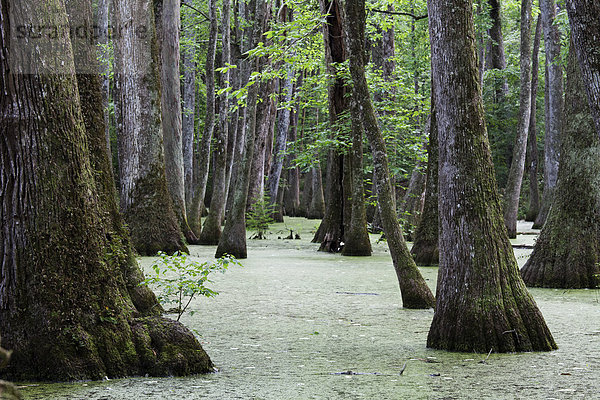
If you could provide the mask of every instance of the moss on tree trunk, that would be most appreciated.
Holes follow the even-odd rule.
[[[595,288],[600,281],[597,276],[600,272],[600,211],[597,207],[600,203],[600,140],[595,133],[594,124],[586,97],[581,95],[585,91],[573,46],[571,46],[567,76],[567,89],[564,114],[565,118],[561,128],[561,156],[557,184],[550,213],[537,241],[532,254],[523,268],[521,273],[526,284],[532,286],[559,288]]]

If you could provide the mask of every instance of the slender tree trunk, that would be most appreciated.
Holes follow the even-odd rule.
[[[585,89],[575,49],[571,43],[567,75],[565,108],[560,140],[561,144],[561,155],[558,180],[553,202],[547,221],[542,230],[531,255],[521,272],[525,283],[531,286],[559,288],[595,288],[600,282],[600,211],[597,206],[600,202],[600,140],[596,134],[588,100],[582,93]]]
[[[546,84],[545,140],[544,149],[544,186],[541,207],[533,227],[541,229],[547,217],[557,180],[559,160],[559,132],[562,121],[563,103],[563,75],[560,63],[561,43],[560,33],[555,23],[556,15],[556,7],[555,0],[540,0],[540,4],[545,47],[547,75]]]
[[[573,38],[582,73],[582,77],[585,89],[587,93],[592,115],[594,119],[597,133],[600,137],[600,46],[598,32],[600,32],[600,3],[595,0],[567,0],[566,3]]]
[[[424,205],[422,215],[416,230],[413,246],[410,250],[417,265],[433,265],[439,263],[439,248],[438,243],[439,239],[438,190],[438,140],[437,121],[434,95],[436,91],[432,89],[432,95],[429,133],[428,154],[427,174]]]
[[[194,191],[194,164],[193,166],[194,150],[195,118],[196,98],[196,65],[194,60],[195,54],[195,47],[190,45],[185,47],[183,53],[183,73],[184,77],[183,96],[182,133],[182,140],[183,158],[185,189],[186,207],[188,214],[191,207]],[[183,26],[183,34],[187,40],[193,40],[193,32],[189,22]],[[193,0],[184,0],[185,4],[191,4]]]
[[[133,375],[180,375],[210,371],[212,364],[193,335],[179,323],[159,317],[141,317],[127,289],[131,262],[127,239],[118,235],[123,226],[115,217],[116,207],[110,169],[97,171],[108,165],[101,97],[101,84],[98,76],[95,49],[87,43],[90,53],[84,54],[78,44],[72,54],[68,36],[58,38],[56,44],[67,52],[60,54],[33,51],[29,74],[10,74],[7,62],[16,50],[0,34],[0,49],[10,57],[0,60],[0,82],[6,90],[0,101],[0,184],[9,196],[3,196],[0,205],[3,232],[0,247],[0,325],[8,347],[14,350],[10,366],[3,374],[23,380],[76,380]],[[43,23],[61,26],[68,23],[64,1],[22,2],[11,4],[11,10],[29,26]],[[78,2],[69,6],[71,22],[92,26],[90,2]],[[94,71],[76,77],[73,54],[92,65]],[[1,32],[8,32],[8,0],[0,1]],[[85,104],[82,115],[81,101],[95,100],[95,104]],[[29,52],[26,44],[19,50]]]
[[[204,210],[204,201],[208,179],[211,150],[211,142],[215,126],[216,101],[215,82],[215,58],[217,43],[218,27],[216,11],[216,0],[208,0],[210,26],[209,31],[209,40],[207,48],[206,65],[205,69],[206,73],[206,114],[203,133],[201,138],[199,156],[199,164],[196,170],[198,176],[198,180],[192,200],[191,207],[188,211],[188,224],[196,236],[200,236],[201,230],[200,219]]]
[[[203,227],[199,240],[199,244],[214,245],[218,244],[221,233],[221,226],[223,219],[226,205],[227,167],[227,148],[229,137],[229,125],[228,121],[229,113],[229,101],[225,92],[220,97],[219,126],[216,136],[215,147],[213,153],[216,159],[213,177],[213,188],[209,213]],[[224,67],[231,63],[230,40],[230,0],[224,0],[222,4],[222,64]],[[222,75],[222,82],[227,85],[230,80],[230,74],[228,68]]]
[[[539,158],[537,144],[536,112],[538,84],[538,58],[541,39],[541,15],[539,15],[537,20],[532,57],[532,77],[531,106],[530,121],[527,146],[527,168],[529,176],[529,207],[524,220],[534,222],[539,211],[540,205],[540,200],[538,180],[538,160]]]
[[[404,221],[403,226],[403,231],[408,241],[413,241],[413,234],[419,222],[423,210],[427,176],[423,171],[424,167],[424,163],[422,161],[418,161],[413,171],[406,191],[398,208]]]
[[[509,238],[516,238],[516,226],[520,195],[525,163],[527,145],[528,129],[530,124],[531,108],[531,9],[532,5],[531,0],[522,0],[521,7],[520,86],[520,97],[518,129],[513,150],[513,156],[505,192],[504,217],[504,221],[508,232]]]
[[[476,62],[472,4],[471,0],[429,0],[428,5],[432,61],[439,139],[439,174],[440,262],[437,291],[437,303],[427,342],[428,347],[453,351],[502,352],[551,350],[556,346],[539,310],[520,277],[516,261],[502,219],[502,213],[487,136]]]
[[[365,74],[364,59],[364,34],[366,18],[364,0],[346,0],[347,23],[349,48],[350,71],[353,83],[352,97],[358,102],[359,108],[362,112],[362,119],[365,131],[371,145],[377,177],[378,199],[386,237],[400,286],[404,308],[428,308],[433,307],[435,301],[430,290],[411,257],[403,237],[394,206],[393,195],[385,145],[370,98]]]
[[[246,221],[245,217],[251,168],[253,157],[257,124],[257,112],[258,84],[253,84],[248,90],[246,102],[246,113],[243,158],[238,171],[233,194],[234,198],[232,207],[229,213],[222,233],[220,237],[215,256],[220,257],[228,254],[240,259],[247,258],[246,235]],[[252,0],[248,5],[247,21],[254,21],[251,35],[244,51],[251,49],[259,42],[263,32],[263,27],[267,13],[267,2]],[[262,67],[260,58],[248,60],[249,66],[248,71],[260,71]]]
[[[287,175],[286,188],[284,196],[284,205],[285,215],[293,217],[301,216],[300,209],[300,171],[299,167],[294,165],[296,156],[295,151],[289,151],[286,157]],[[288,143],[295,143],[297,139],[297,132],[299,120],[300,106],[300,99],[298,99],[295,110],[292,112],[290,129],[288,133]],[[301,75],[297,85],[302,86],[302,75]]]
[[[325,210],[325,202],[323,192],[322,175],[320,165],[312,166],[309,173],[310,177],[306,182],[311,185],[310,194],[310,201],[307,216],[308,219],[320,219],[324,218]]]
[[[99,32],[100,56],[101,60],[99,72],[102,76],[102,94],[103,114],[107,147],[110,154],[110,129],[109,112],[110,90],[110,53],[108,48],[109,40],[109,16],[111,0],[98,0],[97,13],[97,21]]]
[[[277,114],[278,116],[277,131],[272,161],[268,177],[268,190],[271,204],[275,204],[278,196],[280,182],[287,145],[288,133],[290,126],[290,115],[291,111],[288,105],[292,102],[293,88],[293,84],[292,80],[294,71],[288,65],[287,76],[284,85],[283,90],[285,94],[284,100],[286,105],[285,108],[279,110]],[[282,220],[277,222],[284,222]]]
[[[153,8],[148,0],[124,1],[114,1],[114,25],[122,27],[147,26],[147,40],[117,40],[115,48],[116,109],[119,150],[120,186],[121,209],[130,230],[135,249],[142,255],[152,255],[159,251],[170,253],[178,251],[187,251],[167,188],[163,147],[163,133],[161,121],[161,101],[156,32],[154,26]],[[130,29],[124,35],[133,35]]]

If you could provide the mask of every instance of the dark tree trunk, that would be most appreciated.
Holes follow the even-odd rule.
[[[538,163],[539,157],[537,145],[536,110],[537,110],[536,103],[538,87],[538,58],[541,39],[541,15],[538,15],[536,26],[532,56],[532,79],[531,102],[530,122],[528,135],[526,163],[529,176],[529,207],[525,219],[527,221],[534,222],[539,211],[540,204],[540,200],[538,178]]]
[[[493,69],[502,70],[506,69],[507,64],[505,55],[502,30],[501,11],[501,0],[488,0],[489,6],[489,15],[492,24],[488,32],[490,38],[486,49],[487,69]],[[508,84],[505,78],[495,79],[494,86],[496,89],[496,101],[501,102],[508,93]]]
[[[215,145],[213,152],[215,158],[215,162],[213,178],[213,187],[209,212],[198,240],[200,244],[209,245],[217,245],[219,241],[221,233],[221,225],[223,221],[226,203],[227,175],[227,148],[229,137],[229,125],[228,121],[229,113],[229,102],[227,98],[227,93],[222,93],[219,104],[220,108],[219,113],[219,128],[217,131]],[[222,51],[221,62],[224,67],[231,63],[230,40],[230,0],[224,0],[222,4]],[[230,73],[228,68],[222,75],[222,82],[227,85],[230,80]]]
[[[518,128],[513,149],[513,154],[508,179],[506,186],[504,204],[504,220],[507,230],[509,238],[516,238],[516,226],[522,181],[525,165],[528,133],[528,129],[530,124],[531,104],[531,13],[532,4],[531,0],[521,0],[521,34],[520,57],[520,93],[519,116]]]
[[[327,66],[327,72],[332,80],[328,87],[328,98],[329,120],[331,125],[334,130],[344,112],[348,111],[348,104],[346,96],[347,90],[343,79],[337,73],[335,63],[343,63],[346,59],[346,51],[344,43],[343,10],[339,0],[320,0],[322,12],[328,13],[326,24],[323,25],[323,32],[325,48],[325,58]],[[325,214],[319,227],[312,241],[321,244],[319,251],[339,252],[344,238],[344,213],[347,197],[344,192],[344,156],[336,150],[332,150],[328,153],[326,183],[326,197]],[[313,201],[316,194],[313,190]]]
[[[154,316],[141,317],[141,312],[149,312],[152,305],[159,307],[152,295],[138,308],[128,289],[133,275],[141,276],[131,254],[117,211],[112,178],[107,155],[99,75],[95,73],[76,77],[71,51],[60,55],[42,52],[32,53],[36,61],[25,67],[31,69],[29,74],[10,74],[7,62],[16,50],[0,34],[0,45],[4,54],[10,56],[0,61],[0,83],[5,91],[0,103],[0,184],[8,194],[0,202],[0,217],[3,221],[0,248],[0,326],[7,344],[14,351],[10,366],[3,374],[22,380],[76,380],[133,375],[179,375],[212,371],[212,364],[193,335],[179,323]],[[67,17],[64,2],[22,2],[11,4],[12,10],[29,26],[44,23],[65,24]],[[91,4],[78,2],[68,9],[71,20],[85,18],[86,26],[91,26]],[[93,46],[84,55],[81,47],[74,45],[79,62],[88,61],[97,70]],[[1,32],[8,32],[7,0],[0,1]],[[56,39],[59,47],[70,49],[67,37]],[[27,45],[19,49],[28,52]]]
[[[152,255],[160,251],[171,253],[178,251],[187,251],[167,188],[163,146],[163,133],[161,121],[161,101],[156,32],[154,26],[153,8],[148,0],[125,1],[119,0],[114,2],[114,25],[122,27],[135,26],[147,26],[147,40],[117,40],[115,47],[116,112],[119,149],[120,188],[121,209],[130,230],[133,243],[137,252],[143,255]],[[134,33],[126,31],[124,35],[133,35]]]
[[[422,161],[418,161],[413,171],[406,191],[398,208],[400,211],[403,222],[403,231],[408,241],[412,241],[414,231],[420,219],[424,205],[424,197],[426,185],[426,175],[422,170],[424,166]]]
[[[350,71],[353,83],[352,97],[357,101],[362,114],[363,125],[371,146],[377,176],[378,200],[385,232],[393,263],[399,282],[404,308],[429,308],[433,307],[435,300],[430,290],[415,264],[405,243],[400,225],[395,210],[385,143],[379,127],[368,89],[365,73],[364,58],[364,40],[366,16],[364,0],[346,0],[347,23],[349,48]]]
[[[359,101],[353,96],[351,100],[352,138],[352,145],[348,159],[350,163],[352,193],[351,194],[351,214],[350,223],[345,235],[345,242],[341,254],[344,256],[369,256],[373,253],[367,228],[366,209],[365,205],[364,192],[363,163],[363,128],[361,120],[361,115],[359,107]]]
[[[307,219],[320,219],[324,218],[325,212],[325,202],[323,192],[322,175],[320,166],[318,163],[315,167],[314,165],[307,174],[309,176],[306,180],[304,185],[310,185],[309,196],[307,194],[306,198],[310,201],[308,206],[307,215]]]
[[[544,184],[541,207],[533,227],[538,228],[542,227],[547,217],[557,180],[559,160],[559,134],[563,108],[563,77],[562,66],[560,65],[561,39],[558,27],[555,23],[556,15],[556,7],[555,0],[541,0],[540,3],[546,58],[547,77],[545,85],[546,89],[546,96],[544,160]]]
[[[287,172],[286,187],[284,195],[284,205],[285,215],[293,217],[301,216],[300,207],[300,171],[299,167],[294,165],[294,161],[296,157],[295,152],[289,150],[286,159]],[[294,143],[297,139],[297,135],[298,121],[300,109],[300,100],[298,100],[298,104],[292,114],[290,129],[288,133],[288,143]],[[302,83],[300,78],[298,85],[299,87]]]
[[[520,277],[515,257],[503,222],[502,213],[487,136],[476,62],[472,4],[471,0],[429,0],[428,5],[432,61],[439,139],[439,176],[440,262],[437,291],[437,303],[427,342],[428,347],[453,351],[502,352],[551,350],[556,346],[539,310]]]
[[[411,253],[417,265],[434,265],[439,263],[439,248],[438,243],[439,239],[438,216],[438,140],[437,121],[435,105],[434,90],[432,90],[432,94],[429,136],[428,153],[427,176],[423,213],[420,220],[414,235],[414,241]]]
[[[600,140],[596,134],[590,108],[586,97],[581,95],[585,89],[574,48],[571,44],[567,74],[565,106],[561,135],[561,155],[558,180],[553,203],[547,220],[535,245],[533,252],[521,272],[525,283],[530,286],[558,288],[595,288],[600,282],[600,211],[597,206],[600,202]]]
[[[206,65],[205,69],[206,73],[206,115],[200,145],[198,166],[195,170],[198,177],[191,204],[187,217],[189,226],[197,237],[201,232],[201,217],[204,210],[204,201],[208,179],[211,151],[211,142],[215,126],[216,101],[215,82],[215,59],[218,33],[216,9],[216,0],[208,0],[209,16],[210,23],[209,32],[209,40],[207,48]]]

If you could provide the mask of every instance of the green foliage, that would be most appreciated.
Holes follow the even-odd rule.
[[[246,215],[246,222],[247,228],[255,232],[251,239],[265,239],[265,234],[269,227],[274,221],[272,217],[275,209],[275,205],[270,203],[268,195],[255,199]]]
[[[179,252],[171,256],[163,252],[158,252],[159,258],[152,266],[153,274],[144,280],[140,285],[153,286],[160,291],[158,299],[162,305],[174,304],[178,322],[188,308],[191,302],[196,296],[214,297],[219,293],[205,286],[205,285],[212,282],[209,278],[210,274],[216,272],[224,273],[230,265],[242,266],[237,259],[229,256],[220,258],[213,262],[201,262],[191,259],[189,255]],[[189,313],[193,315],[193,310]]]

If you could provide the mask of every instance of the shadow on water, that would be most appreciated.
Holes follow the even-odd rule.
[[[182,322],[198,331],[204,347],[220,371],[214,374],[182,378],[140,378],[61,384],[23,384],[21,390],[26,399],[330,399],[541,399],[600,398],[600,296],[597,290],[571,290],[531,289],[559,346],[559,350],[548,353],[493,354],[451,353],[426,349],[425,344],[433,310],[402,310],[397,281],[385,243],[375,244],[373,257],[342,257],[338,255],[317,253],[317,245],[309,243],[316,222],[293,218],[288,224],[301,234],[302,240],[276,239],[288,235],[283,224],[274,225],[268,240],[249,241],[249,258],[243,261],[244,266],[215,277],[215,287],[220,293],[215,299],[201,299],[192,304],[196,314],[182,316]],[[192,255],[205,260],[214,256],[214,247],[191,246]],[[438,268],[428,267],[420,269],[433,289]],[[518,236],[514,244],[533,244],[535,235]],[[521,266],[531,250],[518,248],[515,253]],[[153,258],[142,258],[141,263],[147,269]]]

